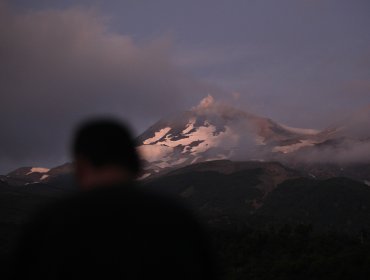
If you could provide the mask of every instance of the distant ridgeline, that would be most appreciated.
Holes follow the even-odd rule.
[[[323,166],[314,170],[308,168],[297,170],[289,168],[278,162],[263,162],[259,161],[237,162],[226,160],[218,160],[198,163],[158,174],[141,180],[141,187],[153,189],[160,192],[164,192],[180,198],[193,208],[210,226],[221,228],[237,228],[243,226],[263,227],[267,224],[311,224],[315,230],[339,230],[343,232],[354,233],[370,228],[370,186],[363,182],[370,182],[370,164],[365,164],[344,168],[336,167],[332,165]],[[4,208],[1,212],[0,221],[19,224],[39,202],[54,199],[77,189],[73,180],[71,164],[67,164],[52,169],[28,168],[21,168],[4,176],[0,176],[0,195],[3,202],[0,206]],[[7,213],[13,217],[8,219]]]

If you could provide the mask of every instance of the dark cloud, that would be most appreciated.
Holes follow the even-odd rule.
[[[184,74],[171,63],[171,45],[169,39],[161,38],[138,45],[131,37],[114,33],[108,30],[107,20],[94,9],[72,8],[61,10],[44,10],[16,13],[0,1],[0,71],[1,111],[0,128],[2,132],[0,140],[1,157],[0,162],[0,170],[5,171],[22,164],[45,165],[54,164],[66,160],[67,146],[71,130],[78,121],[95,114],[110,114],[133,122],[137,133],[152,121],[168,113],[189,103],[189,92],[193,97],[207,92],[207,87]]]

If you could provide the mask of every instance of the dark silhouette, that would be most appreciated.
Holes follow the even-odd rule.
[[[86,123],[77,131],[73,144],[73,153],[75,160],[76,177],[78,184],[83,191],[46,208],[29,224],[20,243],[13,267],[13,279],[65,279],[74,278],[87,279],[91,278],[112,279],[216,279],[207,238],[201,226],[188,210],[172,200],[151,192],[145,191],[134,181],[140,170],[140,162],[135,148],[135,144],[128,130],[119,123],[111,120],[99,120]]]
[[[72,146],[72,152],[75,160],[76,178],[79,185],[83,190],[88,190],[97,187],[120,183],[130,183],[137,177],[140,172],[140,162],[139,157],[136,151],[136,146],[129,130],[118,122],[110,120],[98,120],[88,122],[79,128],[75,135]]]

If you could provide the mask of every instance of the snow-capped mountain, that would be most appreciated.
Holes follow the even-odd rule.
[[[190,110],[171,117],[160,120],[138,137],[138,149],[147,165],[147,171],[144,177],[165,169],[183,166],[198,162],[222,159],[238,159],[261,160],[273,158],[280,154],[292,153],[304,147],[314,146],[327,140],[329,135],[313,129],[294,128],[274,122],[270,119],[258,116],[215,101],[213,97],[209,95],[201,101],[199,105]]]
[[[49,169],[50,168],[38,167],[22,167],[15,170],[11,172],[4,176],[0,176],[0,180],[10,183],[12,185],[27,185],[37,183],[47,183],[60,178],[60,176],[71,174],[73,170],[73,167],[71,163],[65,163],[65,164]]]
[[[47,173],[50,169],[42,167],[24,167],[17,169],[9,173],[8,175],[13,177],[24,178],[31,177],[35,180],[36,179],[42,180],[46,179],[48,175],[46,175]]]
[[[327,178],[343,173],[342,170],[351,170],[351,164],[368,166],[370,162],[370,107],[356,113],[352,116],[322,131],[312,129],[294,128],[274,121],[268,118],[255,115],[217,101],[210,94],[196,106],[191,109],[163,119],[151,126],[137,138],[138,150],[144,162],[145,169],[142,175],[142,179],[158,174],[163,174],[174,169],[201,162],[226,159],[236,161],[279,161],[288,166],[305,172],[319,178]],[[1,176],[0,180],[12,181],[12,185],[16,184],[45,183],[54,182],[56,178],[60,178],[72,172],[72,165],[68,163],[61,166],[50,169],[38,167],[26,167],[17,169],[6,176]],[[368,182],[370,178],[346,172],[353,178]]]

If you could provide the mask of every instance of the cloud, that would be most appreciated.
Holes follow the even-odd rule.
[[[339,147],[333,146],[328,146],[323,148],[317,149],[318,148],[311,149],[298,153],[298,155],[295,155],[295,160],[308,163],[321,163],[344,164],[348,164],[369,163],[370,159],[369,160],[370,142],[368,141],[363,141],[351,142],[347,141],[347,143],[343,143]]]
[[[71,8],[60,10],[53,9],[21,12],[16,12],[0,1],[0,87],[1,97],[0,108],[1,112],[0,127],[2,134],[0,141],[0,171],[8,170],[22,164],[50,165],[65,160],[67,152],[67,145],[71,131],[75,124],[86,117],[97,114],[110,114],[132,121],[138,130],[142,130],[152,121],[177,108],[190,104],[191,97],[207,92],[208,86],[188,76],[172,63],[171,42],[166,38],[160,38],[141,44],[136,43],[130,36],[115,33],[109,30],[109,20],[94,9],[78,8]]]
[[[352,80],[344,84],[342,91],[346,92],[345,93],[345,97],[349,99],[353,98],[353,96],[359,97],[363,97],[370,96],[370,80],[364,80],[366,79],[362,80]],[[370,63],[369,66],[370,68]]]
[[[212,46],[204,46],[196,47],[194,46],[188,46],[179,50],[175,58],[175,63],[183,67],[199,69],[210,68],[217,66],[233,65],[237,62],[248,59],[254,55],[262,53],[254,46],[247,45],[241,46],[237,46],[229,44],[224,45]]]
[[[339,123],[336,128],[335,139],[329,139],[326,144],[316,147],[304,149],[293,156],[297,160],[312,163],[336,163],[342,164],[365,163],[370,163],[370,106],[368,106],[356,112],[349,117]]]

